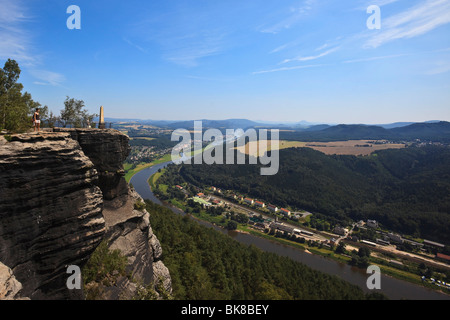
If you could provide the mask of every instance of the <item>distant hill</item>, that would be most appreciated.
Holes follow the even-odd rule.
[[[379,126],[357,125],[340,125],[324,127],[321,131],[319,126],[317,130],[299,130],[292,132],[280,132],[280,139],[303,141],[328,141],[351,140],[373,139],[376,140],[382,139],[397,140],[412,140],[416,139],[446,142],[450,142],[450,122],[441,121],[439,122],[413,123],[409,125],[387,129]]]
[[[201,119],[203,128],[232,129],[246,129],[263,125],[263,124],[253,121],[245,119],[237,119],[217,120],[213,120]],[[175,129],[181,128],[188,129],[192,129],[194,126],[194,120],[187,121],[183,121],[171,123],[166,126]]]
[[[250,128],[254,128],[281,129],[280,138],[285,140],[308,141],[329,141],[370,139],[411,140],[418,139],[445,142],[450,142],[450,122],[434,120],[420,123],[408,122],[397,122],[389,124],[374,125],[358,124],[344,124],[334,125],[325,123],[321,124],[313,123],[305,121],[295,122],[255,121],[244,119],[237,119],[215,120],[201,119],[202,125],[204,129],[215,128],[222,130],[229,129],[241,129],[246,130]],[[181,128],[188,129],[193,129],[194,125],[194,120],[181,121],[167,120],[154,120],[122,119],[106,118],[106,122],[127,122],[145,125],[151,125],[164,128],[175,129]]]
[[[402,127],[408,126],[414,124],[418,122],[394,122],[396,123],[384,124],[380,124],[376,125],[382,127],[386,129],[390,129]],[[425,123],[434,123],[441,122],[438,120],[433,120],[424,122]]]
[[[450,122],[441,121],[436,123],[415,123],[408,126],[396,128],[389,130],[396,135],[403,138],[408,139],[414,139],[437,140],[450,140]]]

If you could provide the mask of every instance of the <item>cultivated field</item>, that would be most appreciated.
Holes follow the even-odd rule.
[[[324,142],[311,142],[289,141],[281,140],[279,143],[279,149],[303,147],[309,147],[329,155],[333,154],[344,155],[368,155],[376,151],[386,149],[394,149],[405,148],[405,144],[395,144],[382,140],[352,140],[346,141]],[[259,151],[260,156],[264,154],[268,150],[272,150],[271,141],[269,140],[261,140],[259,144],[262,147],[258,150],[258,142],[253,141],[248,143],[243,147],[235,148],[240,151],[253,156],[257,156]]]

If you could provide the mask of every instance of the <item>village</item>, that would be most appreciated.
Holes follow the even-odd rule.
[[[234,215],[245,216],[245,220],[239,219],[234,219],[244,223],[254,231],[280,238],[284,238],[302,244],[307,242],[309,249],[304,251],[309,252],[311,247],[323,248],[333,252],[340,246],[347,249],[339,254],[350,259],[349,251],[357,252],[361,248],[368,248],[374,258],[384,260],[387,266],[401,270],[407,270],[410,263],[450,271],[450,256],[439,252],[446,248],[444,244],[428,240],[416,241],[405,238],[398,234],[384,230],[376,220],[370,219],[359,221],[348,226],[335,225],[330,231],[319,230],[309,227],[305,227],[303,223],[312,217],[312,213],[303,210],[295,211],[268,203],[261,199],[254,199],[244,195],[238,194],[230,190],[225,190],[212,186],[203,189],[187,184],[177,185],[172,187],[184,194],[186,200],[196,203],[206,210],[214,208],[221,208],[225,216],[230,216],[230,212]],[[450,283],[422,275],[420,281],[446,289],[450,291]],[[375,236],[367,237],[368,233]],[[194,195],[191,190],[197,191]],[[358,229],[361,232],[353,232]]]

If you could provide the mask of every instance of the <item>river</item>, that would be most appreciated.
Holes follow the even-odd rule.
[[[372,292],[367,288],[366,283],[368,276],[365,270],[347,265],[318,255],[306,253],[302,250],[291,247],[277,242],[251,235],[234,231],[230,232],[206,222],[197,220],[201,224],[214,228],[218,231],[227,234],[236,240],[247,245],[253,245],[267,252],[272,252],[280,255],[289,257],[294,260],[302,263],[314,269],[333,275],[337,276],[350,283],[357,285],[366,292]],[[401,299],[420,300],[450,300],[450,296],[427,288],[381,274],[381,292],[386,295],[389,299],[397,300]],[[152,192],[150,187],[147,182],[150,176],[157,172],[161,168],[166,166],[171,162],[166,162],[145,169],[137,173],[131,178],[130,182],[142,198],[150,200],[158,204],[163,205],[171,209],[177,213],[184,214],[181,210],[160,201]]]

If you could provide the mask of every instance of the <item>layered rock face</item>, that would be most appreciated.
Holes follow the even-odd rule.
[[[109,247],[112,251],[118,249],[128,259],[127,273],[132,275],[133,281],[131,282],[129,278],[123,277],[117,281],[115,287],[103,288],[103,299],[128,299],[136,297],[139,286],[146,287],[150,285],[154,288],[156,294],[159,295],[159,287],[166,293],[172,293],[172,287],[170,275],[168,270],[161,260],[162,254],[162,249],[158,239],[154,234],[150,222],[150,214],[144,209],[136,210],[134,204],[144,201],[134,190],[130,189],[128,195],[122,197],[122,201],[105,201],[104,210],[107,231],[105,237],[108,241]]]
[[[114,130],[84,129],[55,129],[55,132],[12,136],[9,142],[0,136],[0,262],[4,267],[0,269],[0,298],[15,298],[28,297],[32,299],[85,299],[82,290],[69,290],[65,284],[68,278],[67,267],[71,265],[83,266],[101,241],[107,240],[112,249],[119,249],[128,259],[128,272],[143,285],[162,285],[166,292],[171,292],[171,279],[168,271],[161,260],[161,247],[150,226],[148,212],[134,209],[134,202],[143,200],[128,186],[123,176],[123,162],[129,154],[128,136]],[[119,287],[109,292],[105,299],[130,298],[136,293],[136,285],[124,280]]]
[[[12,270],[16,279],[22,283],[21,295],[33,299],[75,299],[83,297],[81,290],[68,290],[66,286],[67,274],[67,265],[77,265],[82,266],[102,239],[105,232],[105,222],[102,214],[103,204],[102,192],[97,185],[98,175],[93,163],[83,152],[78,143],[67,134],[46,133],[39,135],[17,135],[12,137],[11,142],[0,141],[0,261]]]
[[[93,163],[98,172],[99,178],[99,186],[102,191],[104,199],[111,200],[119,197],[128,193],[128,186],[124,178],[123,163],[129,155],[130,147],[128,143],[129,139],[127,136],[116,130],[110,129],[79,129],[55,128],[54,132],[65,132],[70,134],[72,138],[79,143],[83,151]]]

